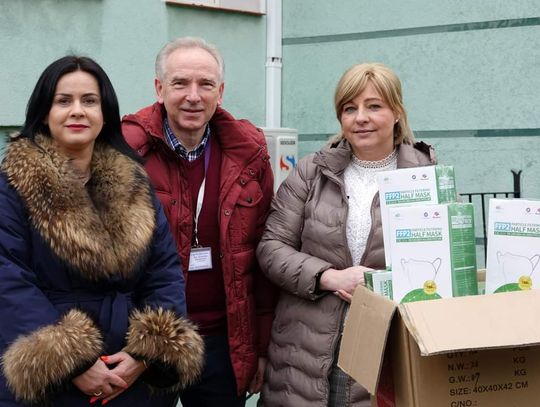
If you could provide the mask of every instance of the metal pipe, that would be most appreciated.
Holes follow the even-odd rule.
[[[266,17],[267,31],[266,85],[266,128],[281,128],[281,85],[282,63],[282,0],[267,0],[267,12]]]
[[[521,177],[522,170],[517,171],[513,170],[511,170],[511,171],[513,175],[513,181],[514,197],[516,198],[520,198],[521,196],[520,175]]]

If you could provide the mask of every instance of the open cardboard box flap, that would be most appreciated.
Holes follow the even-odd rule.
[[[354,297],[346,319],[338,362],[339,367],[365,387],[371,394],[375,394],[389,330],[396,308],[395,303],[379,295],[372,292],[364,287],[360,286],[355,291]]]
[[[420,352],[424,356],[468,350],[504,348],[520,346],[530,346],[540,344],[540,290],[532,290],[526,291],[443,299],[402,304],[398,306],[394,303],[360,286],[355,292],[345,325],[338,365],[371,393],[375,394],[389,331],[396,307],[398,308],[401,316],[409,332],[419,346]]]

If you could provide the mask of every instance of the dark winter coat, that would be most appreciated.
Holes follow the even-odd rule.
[[[227,300],[226,305],[228,335],[230,354],[239,393],[245,392],[257,369],[257,357],[266,355],[275,302],[275,289],[261,273],[255,257],[255,249],[260,239],[273,194],[273,179],[264,134],[246,120],[236,120],[225,110],[218,108],[210,121],[212,136],[219,142],[222,152],[220,176],[218,221],[219,225],[220,255]],[[128,142],[145,160],[145,166],[163,206],[176,241],[186,280],[193,228],[193,215],[192,200],[186,178],[181,176],[180,159],[165,142],[162,127],[164,110],[160,104],[156,103],[123,118],[123,132]]]
[[[123,394],[110,402],[110,406],[165,406],[165,399],[149,399],[149,389],[143,380],[173,388],[194,381],[201,367],[203,348],[201,339],[189,322],[180,316],[185,315],[184,285],[176,252],[165,217],[155,197],[142,167],[110,147],[96,144],[93,155],[91,184],[85,188],[77,177],[68,158],[58,153],[48,137],[36,136],[36,142],[23,138],[9,143],[0,175],[0,311],[0,350],[2,357],[2,374],[0,378],[0,403],[2,407],[29,405],[88,406],[89,398],[72,384],[71,379],[85,371],[101,356],[124,350],[137,358],[147,360],[151,367]],[[168,382],[161,374],[167,372]]]

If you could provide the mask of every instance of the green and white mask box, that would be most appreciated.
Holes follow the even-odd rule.
[[[540,287],[540,201],[517,199],[490,199],[489,205],[487,259],[486,264],[486,294],[498,292],[517,291]]]
[[[391,271],[383,270],[369,270],[364,272],[364,279],[366,287],[370,290],[378,294],[391,300],[393,299],[392,290],[392,276]]]
[[[379,188],[379,193],[385,252],[385,261],[388,269],[391,265],[390,250],[390,238],[388,222],[388,209],[396,207],[431,204],[450,203],[457,201],[457,194],[455,185],[454,166],[435,165],[437,166],[430,166],[398,169],[398,170],[380,172],[377,176],[377,180]]]
[[[390,245],[391,249],[393,297],[398,303],[478,294],[474,224],[474,206],[469,203],[453,203],[449,204],[426,205],[394,208],[389,208],[389,229],[391,237]]]

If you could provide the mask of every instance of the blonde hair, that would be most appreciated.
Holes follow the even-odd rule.
[[[413,133],[408,123],[406,110],[403,104],[402,96],[401,83],[396,74],[386,66],[380,63],[364,63],[352,66],[343,74],[337,85],[334,97],[335,110],[337,119],[341,124],[341,117],[343,106],[352,100],[365,89],[368,83],[371,83],[379,94],[392,110],[399,118],[398,122],[394,126],[394,146],[402,144],[413,144],[415,141]],[[341,131],[331,138],[329,142],[333,144],[342,140],[344,136]]]

